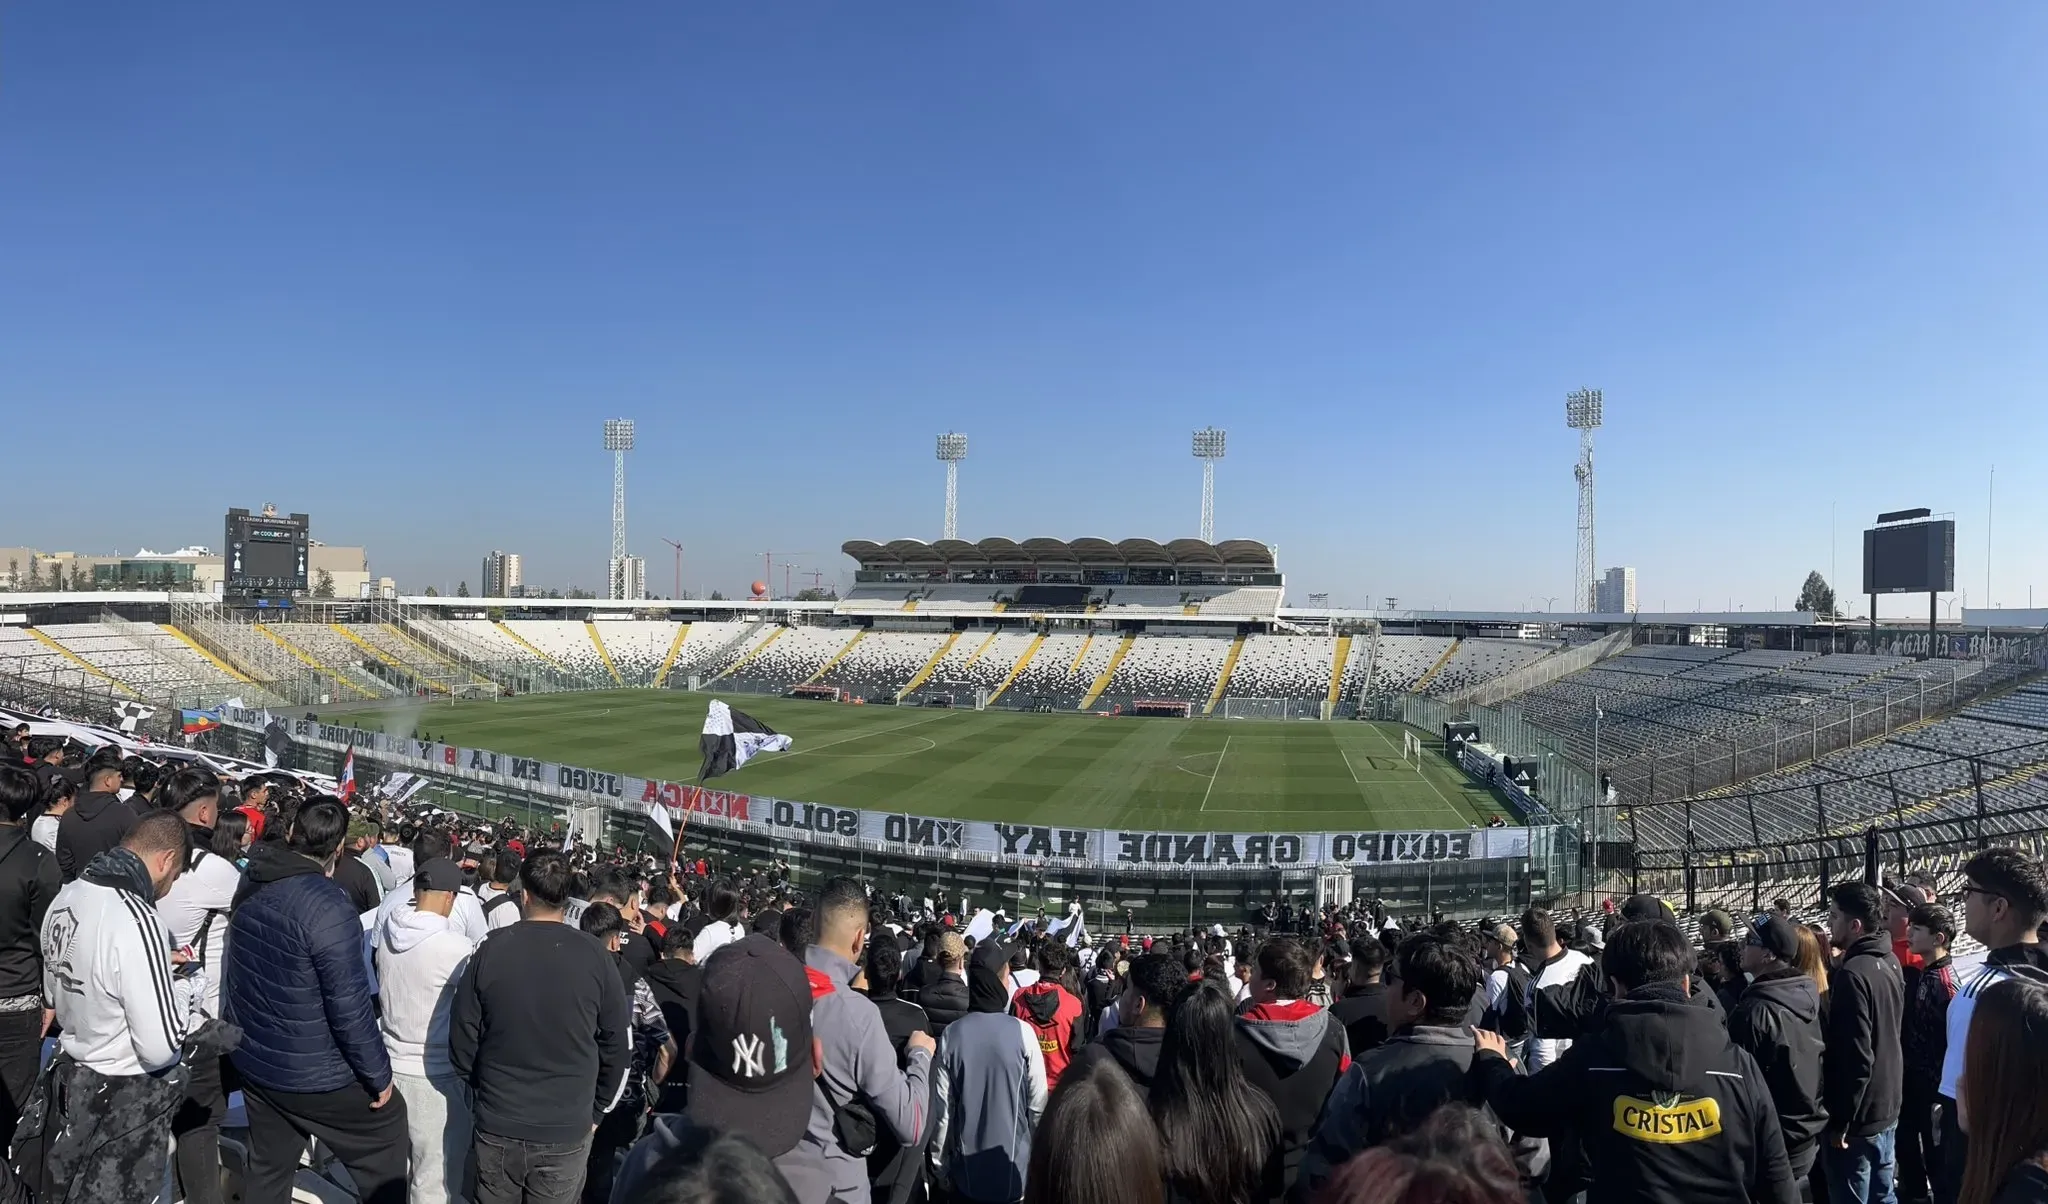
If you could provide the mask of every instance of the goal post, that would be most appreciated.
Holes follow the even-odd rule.
[[[1228,697],[1223,700],[1223,717],[1227,719],[1254,719],[1283,720],[1290,717],[1290,706],[1286,700],[1260,698]]]
[[[1420,738],[1409,732],[1404,731],[1401,756],[1404,764],[1412,760],[1416,768],[1420,772],[1422,762],[1423,748]]]

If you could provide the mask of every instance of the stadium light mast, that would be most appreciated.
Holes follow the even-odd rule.
[[[631,419],[605,419],[603,426],[605,450],[614,453],[611,554],[608,569],[608,597],[615,600],[624,598],[627,592],[626,571],[626,505],[625,500],[626,454],[633,449],[635,440],[635,422]]]
[[[957,511],[958,465],[967,456],[967,439],[966,435],[948,431],[937,436],[936,458],[946,465],[946,483],[943,538],[950,540],[957,539]]]
[[[1595,559],[1594,431],[1602,425],[1603,401],[1601,390],[1581,389],[1568,394],[1566,401],[1567,426],[1580,432],[1580,455],[1574,471],[1578,487],[1575,593],[1579,609],[1584,613],[1598,613]]]
[[[1200,521],[1200,538],[1207,543],[1214,543],[1214,502],[1213,495],[1215,463],[1225,457],[1226,431],[1213,427],[1205,427],[1193,433],[1192,454],[1203,462],[1203,479]]]

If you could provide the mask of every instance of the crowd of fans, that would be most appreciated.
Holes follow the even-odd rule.
[[[648,1202],[1216,1204],[1507,1204],[1524,1201],[2048,1203],[2048,871],[2014,847],[1977,853],[1953,902],[1922,876],[1834,887],[1824,924],[1801,924],[1788,901],[1753,919],[1706,912],[1695,943],[1660,900],[1636,895],[1582,921],[1541,910],[1476,925],[1393,919],[1372,907],[1269,915],[1255,928],[1090,939],[1080,923],[968,916],[842,877],[799,893],[779,865],[755,873],[589,847],[555,833],[316,793],[282,771],[241,778],[104,752],[83,759],[13,732],[0,766],[0,1125],[12,1134],[0,1201],[222,1201],[224,1143],[251,1204],[281,1204],[304,1174],[327,1173],[373,1204]],[[1950,949],[1965,932],[1989,952],[1960,971]]]

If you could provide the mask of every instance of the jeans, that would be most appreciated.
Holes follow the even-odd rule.
[[[1895,1185],[1895,1146],[1897,1129],[1896,1124],[1871,1138],[1849,1138],[1846,1149],[1838,1148],[1831,1137],[1824,1137],[1823,1157],[1830,1204],[1897,1204]]]
[[[407,1161],[410,1147],[405,1099],[395,1091],[381,1108],[371,1109],[371,1097],[361,1085],[320,1093],[277,1092],[246,1083],[244,1093],[249,1122],[249,1163],[244,1195],[245,1204],[287,1204],[293,1198],[293,1185],[309,1137],[318,1139],[331,1150],[348,1173],[362,1204],[401,1204],[406,1195]]]
[[[590,1138],[570,1143],[541,1143],[497,1136],[478,1129],[474,1138],[472,1171],[474,1204],[576,1204],[584,1181]]]
[[[473,1124],[469,1087],[450,1071],[423,1076],[393,1072],[394,1087],[405,1099],[412,1152],[409,1192],[410,1204],[446,1204],[467,1199],[464,1191],[473,1137]]]

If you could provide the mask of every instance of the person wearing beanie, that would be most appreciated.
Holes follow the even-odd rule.
[[[929,1156],[936,1183],[955,1199],[980,1204],[1008,1204],[1023,1198],[1033,1132],[1049,1098],[1045,1062],[1036,1033],[1027,1022],[1007,1014],[1010,992],[1009,951],[992,938],[977,945],[968,963],[969,1013],[947,1027],[940,1041],[933,1072],[937,1094]]]
[[[1762,915],[1750,922],[1742,952],[1742,968],[1751,980],[1728,1017],[1730,1039],[1754,1057],[1777,1110],[1794,1180],[1803,1180],[1811,1172],[1827,1117],[1821,1098],[1823,1049],[1822,1006],[1817,984],[1798,967],[1798,926],[1778,916]]]

